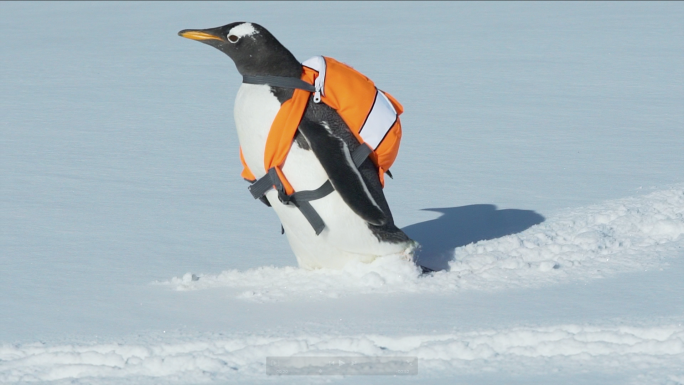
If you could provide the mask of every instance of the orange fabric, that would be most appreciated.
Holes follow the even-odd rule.
[[[325,57],[326,65],[326,75],[322,102],[335,109],[349,127],[358,140],[363,143],[362,139],[358,134],[371,110],[375,99],[376,89],[374,83],[369,79],[351,67],[332,58]]]
[[[323,102],[337,111],[360,143],[365,142],[359,133],[371,110],[375,99],[376,88],[373,82],[364,75],[347,65],[329,57],[325,57],[326,65],[326,76],[324,90]],[[379,169],[378,171],[381,184],[384,188],[384,172],[390,168],[397,156],[401,137],[401,124],[398,118],[397,121],[380,145],[369,156]],[[403,113],[403,106],[393,97],[387,93],[380,91],[384,93],[393,105],[398,115]]]
[[[336,110],[351,130],[360,143],[364,142],[359,132],[371,110],[375,99],[376,89],[372,81],[351,67],[334,59],[325,57],[326,65],[326,76],[323,95],[321,101]],[[296,88],[291,99],[283,103],[272,124],[267,140],[264,155],[264,167],[266,172],[274,166],[288,195],[293,194],[294,190],[283,174],[281,168],[285,161],[310,96],[309,92]],[[380,145],[369,156],[378,167],[380,181],[384,187],[384,172],[390,168],[396,158],[402,133],[399,118]],[[314,84],[318,72],[303,66],[301,79],[310,84]],[[241,161],[244,167],[242,174],[243,178],[251,180],[256,179],[246,164],[240,150]],[[399,115],[403,112],[403,107],[389,93],[385,93]]]
[[[264,155],[264,166],[266,171],[274,166],[288,195],[294,193],[294,190],[287,180],[282,172],[281,167],[285,161],[308,101],[310,93],[300,89],[295,89],[292,98],[285,102],[281,107],[272,124],[266,143]]]
[[[400,141],[402,136],[401,124],[398,118],[397,121],[387,134],[385,138],[371,155],[371,158],[379,168],[380,180],[384,188],[384,172],[389,169],[395,160],[398,154]]]
[[[245,161],[241,148],[240,149],[240,159],[242,163],[243,167],[243,172],[242,170],[241,176],[245,179],[250,181],[254,181],[257,179],[256,178],[248,167]]]
[[[274,166],[288,195],[293,194],[294,190],[283,174],[281,168],[285,161],[300,122],[309,99],[310,93],[300,89],[295,89],[292,98],[282,104],[273,122],[267,138],[264,154],[264,167],[266,172]],[[316,72],[308,68],[304,68],[301,79],[313,84]],[[245,162],[240,149],[241,160],[244,168],[242,174],[243,178],[247,175],[251,175],[252,179],[256,179]]]

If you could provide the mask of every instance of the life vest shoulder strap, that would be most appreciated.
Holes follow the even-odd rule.
[[[259,76],[243,75],[243,83],[250,84],[264,84],[279,87],[293,89],[301,89],[310,92],[315,92],[316,90],[315,86],[300,79],[291,77],[269,76]]]

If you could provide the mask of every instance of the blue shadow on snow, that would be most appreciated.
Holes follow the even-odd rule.
[[[435,270],[448,270],[450,261],[454,258],[454,249],[461,246],[480,241],[493,239],[521,232],[532,226],[543,222],[545,218],[541,215],[531,210],[510,209],[498,210],[495,205],[487,204],[478,204],[459,207],[441,208],[428,208],[422,210],[439,212],[444,214],[435,219],[407,226],[402,229],[407,235],[421,244],[421,248],[416,252],[416,262],[420,265]]]

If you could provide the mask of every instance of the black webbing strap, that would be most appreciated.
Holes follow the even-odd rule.
[[[295,204],[302,202],[307,202],[325,197],[334,191],[334,188],[329,180],[315,190],[302,191],[296,192],[288,196]]]
[[[363,143],[350,155],[352,155],[352,159],[356,167],[358,168],[373,150],[367,144]]]
[[[258,179],[252,184],[247,188],[250,192],[254,199],[258,199],[261,197],[270,189],[275,185],[281,184],[280,180],[274,168],[271,168],[266,175]]]
[[[270,168],[267,174],[248,187],[249,191],[255,199],[259,199],[269,190],[275,186],[278,193],[279,198],[283,204],[287,205],[292,204],[297,207],[307,220],[318,235],[322,232],[325,227],[325,223],[310,203],[310,201],[322,198],[330,194],[335,189],[329,180],[315,190],[303,191],[296,192],[290,195],[286,194],[283,186],[274,168]]]
[[[315,92],[316,90],[314,86],[300,79],[292,77],[268,76],[261,76],[243,75],[243,83],[252,84],[265,84],[284,88],[301,89],[310,92]]]
[[[315,190],[295,192],[294,194],[288,196],[290,200],[300,211],[311,225],[317,236],[321,233],[325,227],[325,223],[320,216],[315,210],[311,204],[310,201],[322,198],[334,191],[334,188],[329,180]]]
[[[269,190],[275,186],[278,193],[279,199],[284,205],[294,204],[304,216],[318,235],[322,232],[325,227],[325,223],[313,207],[310,202],[311,201],[323,198],[333,192],[334,188],[329,180],[315,190],[302,191],[296,192],[290,195],[286,194],[284,188],[275,168],[271,168],[266,175],[256,181],[247,188],[255,199],[259,199]],[[367,144],[363,143],[351,154],[354,165],[358,168],[373,150]]]

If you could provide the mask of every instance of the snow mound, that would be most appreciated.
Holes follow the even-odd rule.
[[[605,202],[598,205],[568,210],[523,232],[491,240],[479,242],[455,249],[454,258],[450,263],[450,270],[423,275],[415,266],[399,257],[384,257],[369,264],[353,263],[340,270],[323,269],[310,271],[294,267],[261,267],[244,271],[228,270],[215,275],[189,273],[162,283],[181,291],[214,288],[229,288],[237,298],[255,301],[277,301],[298,298],[333,298],[351,294],[370,293],[422,292],[447,293],[465,289],[494,290],[515,287],[536,287],[545,284],[604,277],[622,272],[653,269],[663,265],[663,258],[673,255],[684,243],[684,184],[646,195]]]
[[[676,369],[684,359],[684,328],[679,324],[654,327],[636,327],[630,326],[608,327],[581,325],[559,325],[540,328],[516,328],[451,334],[398,336],[368,335],[333,336],[329,335],[251,336],[180,336],[179,342],[169,343],[161,339],[141,344],[60,345],[30,344],[0,346],[0,383],[57,381],[66,380],[70,383],[98,383],[102,380],[126,379],[129,383],[192,382],[260,379],[266,377],[266,357],[314,356],[319,357],[390,357],[395,356],[418,357],[418,375],[438,377],[452,374],[455,368],[461,374],[475,374],[496,369],[511,375],[533,372],[538,374],[555,373],[560,369],[572,373],[592,371],[623,373],[635,372],[640,376],[654,374],[665,368]]]

